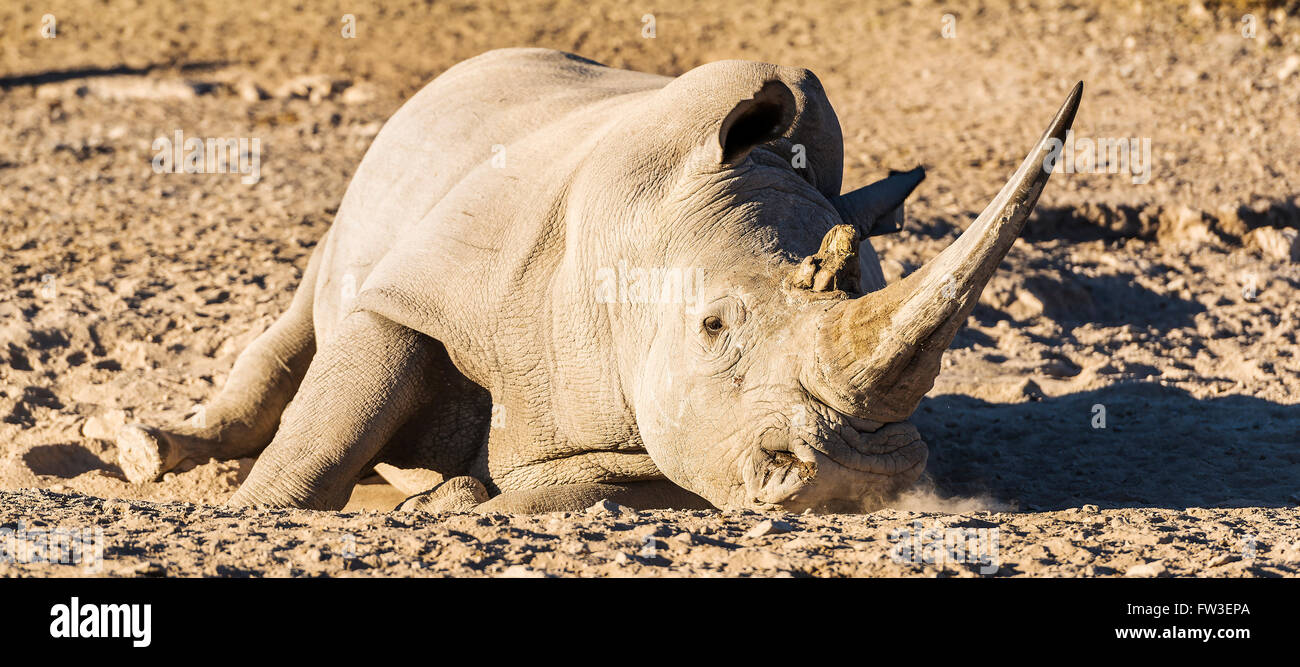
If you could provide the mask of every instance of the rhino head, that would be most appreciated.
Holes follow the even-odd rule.
[[[657,91],[603,136],[602,145],[574,181],[570,202],[570,250],[585,258],[588,272],[618,265],[618,297],[607,293],[595,315],[612,338],[621,394],[635,416],[636,432],[658,469],[672,481],[723,508],[866,510],[915,481],[924,469],[928,448],[908,419],[940,371],[941,357],[1015,240],[1050,174],[1040,166],[1053,138],[1061,139],[1072,122],[1082,89],[1076,86],[1038,144],[982,214],[952,245],[910,276],[886,286],[867,236],[896,229],[903,201],[924,177],[919,169],[840,195],[842,140],[838,121],[814,75],[804,70],[729,61],[696,68]]]

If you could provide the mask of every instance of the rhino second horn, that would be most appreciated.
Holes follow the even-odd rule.
[[[981,292],[1017,238],[1051,173],[1044,169],[1044,158],[1053,150],[1053,139],[1063,141],[1076,113],[1082,91],[1082,82],[1076,85],[1038,143],[986,209],[958,239],[915,273],[881,290],[854,299],[841,301],[819,316],[811,362],[804,369],[803,383],[816,397],[841,412],[882,423],[907,419],[939,374],[941,357],[977,302]]]

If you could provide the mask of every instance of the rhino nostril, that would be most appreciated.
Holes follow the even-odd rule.
[[[771,452],[772,466],[775,468],[790,466],[798,462],[798,459],[792,453],[784,451]]]
[[[774,481],[782,485],[788,483],[792,475],[797,475],[799,482],[804,482],[815,476],[816,466],[814,462],[801,460],[791,452],[783,451],[769,452],[770,459],[768,468],[764,476],[765,485],[769,482]]]

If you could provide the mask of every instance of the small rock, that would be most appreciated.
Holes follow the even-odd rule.
[[[1206,567],[1216,567],[1236,560],[1236,556],[1229,553],[1222,553],[1212,558],[1206,563]]]
[[[285,82],[274,91],[274,97],[283,99],[300,98],[306,98],[313,104],[317,103],[330,96],[334,89],[334,83],[331,78],[325,75],[307,75],[293,78]]]
[[[126,421],[126,413],[121,410],[107,410],[86,419],[81,428],[81,434],[85,437],[93,439],[112,441],[116,439],[117,431]]]
[[[374,87],[364,83],[349,87],[344,91],[340,97],[341,102],[348,105],[352,105],[363,104],[374,100],[377,96],[377,92]]]
[[[382,128],[382,123],[376,121],[365,124],[357,125],[352,128],[352,133],[358,137],[369,138],[376,136]]]
[[[500,576],[504,578],[540,578],[545,575],[522,564],[516,564],[505,569]]]
[[[1067,358],[1063,357],[1052,357],[1044,360],[1040,370],[1048,376],[1061,378],[1077,376],[1082,370],[1079,366]]]
[[[249,79],[243,79],[235,85],[236,92],[245,102],[254,103],[270,97],[256,82]]]
[[[1300,70],[1300,55],[1290,55],[1284,62],[1277,72],[1277,79],[1284,80],[1288,78],[1298,70]]]
[[[308,562],[320,563],[323,559],[323,552],[318,548],[312,548],[305,553],[305,557]]]
[[[675,542],[685,545],[690,545],[694,543],[695,539],[693,534],[687,531],[687,532],[678,533],[670,537],[669,539]]]
[[[162,564],[154,562],[145,562],[137,565],[131,569],[130,574],[139,577],[161,577],[166,575],[166,569]]]
[[[602,499],[591,506],[585,512],[590,516],[619,516],[625,513],[631,512],[630,508],[625,507],[607,499]]]
[[[793,530],[793,526],[787,522],[783,521],[764,520],[758,523],[745,533],[745,537],[755,538],[771,534],[780,534],[789,532]]]
[[[1089,504],[1085,504],[1080,508],[1081,512],[1094,514],[1099,512],[1099,508],[1097,505]]]
[[[1242,220],[1238,211],[1238,206],[1232,205],[1223,205],[1217,211],[1215,229],[1221,234],[1232,237],[1238,241],[1248,233],[1248,228],[1244,220]]]
[[[90,96],[117,101],[138,100],[170,100],[174,99],[189,100],[212,91],[213,87],[210,83],[173,79],[162,79],[140,76],[120,76],[88,81],[86,85],[78,87],[77,92],[78,96]]]
[[[117,282],[114,286],[114,294],[125,299],[134,295],[138,289],[140,281],[135,279],[125,278]]]
[[[1127,577],[1153,578],[1162,576],[1168,572],[1162,560],[1157,560],[1131,567],[1125,573]]]
[[[1046,306],[1040,298],[1028,290],[1022,290],[1017,293],[1016,301],[1017,313],[1022,320],[1041,315],[1044,311]]]
[[[1177,246],[1181,244],[1192,244],[1201,245],[1215,241],[1215,237],[1211,230],[1204,213],[1186,206],[1180,206],[1162,210],[1158,222],[1157,239],[1160,244],[1170,246]]]
[[[1260,250],[1265,256],[1278,261],[1300,263],[1300,236],[1295,229],[1288,228],[1282,229],[1271,227],[1260,227],[1249,232],[1242,241],[1246,247]]]
[[[622,565],[626,565],[630,560],[629,556],[625,553],[620,551],[615,554],[613,559],[616,564]]]

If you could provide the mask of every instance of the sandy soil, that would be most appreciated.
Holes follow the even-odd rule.
[[[1300,278],[1300,12],[1247,4],[982,1],[959,10],[928,2],[864,8],[860,2],[657,4],[652,10],[619,2],[353,3],[358,38],[341,37],[340,11],[224,0],[104,9],[95,1],[0,6],[0,179],[0,297],[0,490],[0,526],[101,525],[111,574],[725,574],[896,575],[977,574],[971,567],[895,562],[889,533],[923,523],[1000,529],[1000,575],[1295,575],[1300,568],[1300,350],[1296,335]],[[247,474],[252,461],[211,461],[146,485],[129,485],[116,467],[112,433],[123,421],[167,422],[186,418],[220,387],[237,353],[284,309],[368,142],[403,99],[454,62],[503,45],[559,47],[616,66],[673,74],[725,57],[807,66],[822,78],[846,130],[846,184],[859,185],[887,170],[923,164],[930,175],[910,205],[908,231],[877,243],[891,279],[913,270],[956,237],[997,190],[1076,79],[1087,82],[1076,137],[1151,139],[1150,180],[1138,184],[1131,173],[1057,174],[1018,244],[945,360],[945,371],[913,419],[932,447],[928,480],[893,509],[862,516],[777,516],[684,512],[524,517],[387,514],[401,494],[374,479],[358,486],[348,513],[232,512],[217,507]],[[154,174],[152,141],[180,129],[190,136],[260,138],[261,181],[249,187],[232,175]],[[1,573],[76,574],[66,566],[9,565]],[[745,537],[763,519],[789,523],[787,533]],[[44,14],[55,16],[57,37],[41,37]],[[655,39],[643,38],[643,15],[654,12]]]
[[[888,510],[860,515],[800,515],[741,512],[594,510],[529,516],[284,510],[235,511],[212,505],[115,500],[30,490],[1,493],[0,522],[36,532],[55,526],[90,526],[102,529],[102,569],[90,570],[83,564],[0,563],[0,575],[79,576],[551,576],[908,576],[941,577],[1014,576],[1295,576],[1300,573],[1300,550],[1291,542],[1300,525],[1300,511],[1289,509],[1099,509],[1095,506],[1041,513],[967,512],[953,514]],[[960,528],[962,537],[940,552],[931,534]],[[979,532],[997,529],[996,549],[980,547],[993,542]],[[53,561],[62,552],[44,551]],[[1256,536],[1248,546],[1242,535]]]

